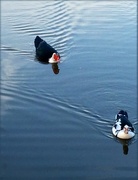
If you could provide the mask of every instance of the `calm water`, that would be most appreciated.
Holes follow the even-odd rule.
[[[68,180],[109,179],[111,180],[124,178],[133,180],[137,179],[137,135],[129,144],[129,150],[127,156],[123,152],[123,142],[116,140],[111,133],[111,128],[114,122],[114,115],[121,109],[128,110],[129,118],[137,130],[137,83],[136,28],[136,9],[137,5],[135,0],[125,1],[59,1],[1,1],[1,107],[0,142],[1,147],[0,160],[0,180]],[[57,76],[53,72],[50,64],[46,65],[39,62],[35,59],[34,39],[37,34],[44,39],[58,50],[61,56],[60,72]]]

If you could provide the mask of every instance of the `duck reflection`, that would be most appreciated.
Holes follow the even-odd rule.
[[[127,155],[129,150],[129,146],[133,141],[134,139],[133,138],[128,140],[120,139],[116,137],[115,137],[117,142],[121,143],[122,144],[123,154],[126,155]]]
[[[128,149],[129,151],[128,145],[129,147],[129,143],[130,139],[129,141],[127,140],[120,140],[119,138],[120,143],[122,144],[123,150],[123,154],[126,155],[128,154]]]
[[[59,70],[58,63],[49,63],[47,59],[41,58],[36,55],[35,58],[35,60],[43,64],[51,64],[52,69],[54,74],[59,74],[60,68]]]
[[[59,70],[58,63],[54,63],[53,62],[52,67],[54,74],[59,74],[60,68]]]

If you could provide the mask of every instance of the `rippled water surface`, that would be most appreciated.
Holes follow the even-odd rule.
[[[135,0],[125,1],[64,1],[1,1],[1,102],[0,143],[1,147],[0,156],[0,179],[5,180],[32,180],[54,180],[106,179],[118,179],[122,178],[134,180],[137,179],[137,83],[136,22],[136,9],[137,5]],[[60,70],[59,74],[54,74],[51,64],[43,64],[37,61],[35,57],[34,38],[38,35],[58,50],[61,56],[61,61],[59,65]],[[124,109],[128,111],[129,117],[136,130],[136,137],[130,142],[119,141],[112,136],[111,129],[114,122],[114,116],[120,109]],[[123,144],[129,143],[129,150],[127,156],[123,152]]]

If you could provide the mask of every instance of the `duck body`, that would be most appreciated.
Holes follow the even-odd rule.
[[[58,52],[50,45],[45,41],[38,36],[37,35],[34,41],[34,43],[36,50],[36,56],[38,59],[47,63],[58,63],[60,59],[60,56]]]
[[[112,131],[113,135],[121,139],[130,139],[134,137],[135,136],[134,129],[131,122],[128,119],[128,115],[126,111],[121,110],[115,117],[116,120],[114,126],[113,124]]]

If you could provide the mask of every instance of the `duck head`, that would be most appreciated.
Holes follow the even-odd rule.
[[[53,53],[51,58],[49,59],[49,63],[58,63],[60,60],[60,55],[57,53]]]
[[[125,125],[123,129],[125,134],[129,134],[128,133],[130,129],[128,125]]]

